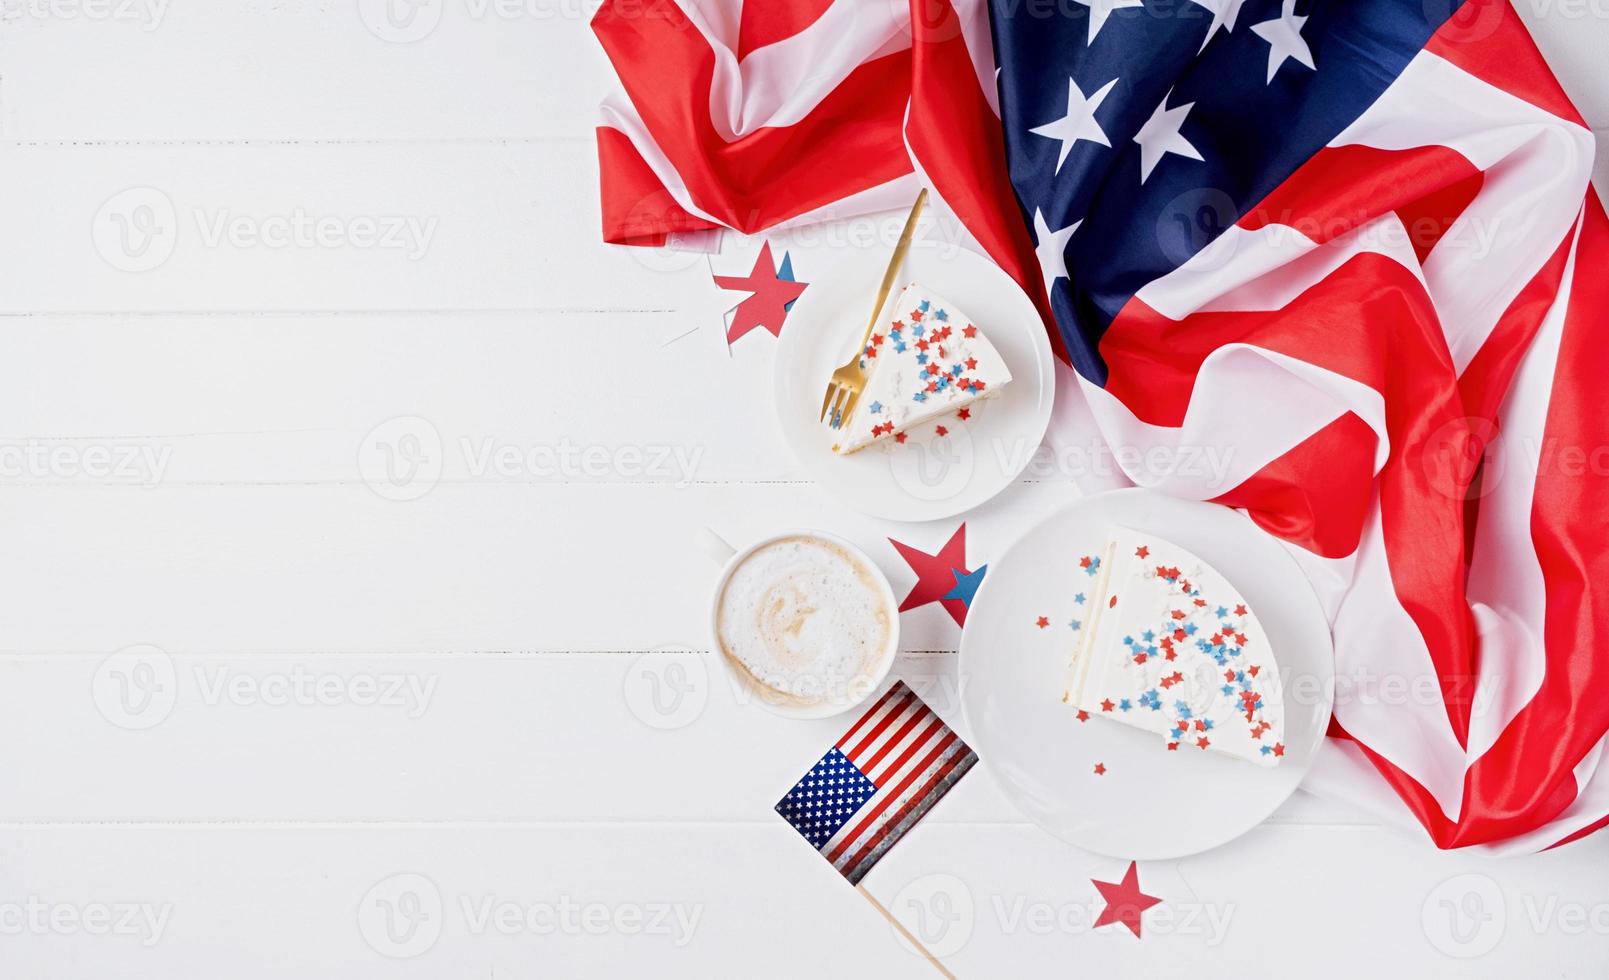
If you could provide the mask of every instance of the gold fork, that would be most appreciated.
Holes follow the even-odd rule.
[[[928,193],[923,187],[909,214],[884,276],[869,320],[858,347],[850,360],[835,370],[828,383],[819,421],[825,421],[831,413],[832,428],[840,428],[848,421],[856,407],[866,383],[866,372],[862,362],[862,356],[910,244],[917,221]]]

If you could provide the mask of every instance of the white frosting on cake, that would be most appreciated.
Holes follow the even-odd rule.
[[[1242,596],[1213,568],[1189,551],[1155,536],[1119,527],[1112,531],[1100,554],[1082,557],[1073,590],[1080,595],[1077,643],[1071,659],[1064,701],[1092,717],[1104,717],[1160,735],[1170,751],[1207,750],[1228,754],[1269,768],[1284,756],[1283,704],[1278,669],[1262,626]]]
[[[835,452],[846,454],[955,412],[995,393],[1011,380],[1010,371],[983,331],[951,303],[921,286],[911,283],[885,310],[883,322],[874,330],[860,360],[867,372],[867,384],[850,418],[840,421]]]

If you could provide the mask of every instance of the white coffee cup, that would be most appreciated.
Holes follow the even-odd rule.
[[[888,581],[878,566],[857,547],[834,535],[814,530],[797,530],[771,535],[738,551],[713,531],[704,529],[700,538],[701,549],[722,566],[711,595],[708,624],[712,655],[722,663],[733,682],[752,694],[761,706],[779,715],[801,719],[825,718],[845,712],[865,702],[882,684],[892,667],[899,648],[899,607]],[[797,538],[818,542],[839,549],[865,572],[865,578],[888,616],[884,648],[875,652],[848,683],[823,692],[818,699],[801,698],[764,683],[726,651],[721,634],[721,613],[725,594],[734,574],[752,556],[766,548]]]

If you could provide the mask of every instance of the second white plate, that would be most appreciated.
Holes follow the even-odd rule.
[[[962,707],[979,757],[1021,811],[1049,832],[1089,851],[1126,859],[1173,859],[1218,846],[1255,827],[1292,794],[1308,769],[1329,724],[1333,686],[1331,633],[1317,598],[1297,564],[1272,537],[1234,509],[1133,489],[1089,496],[1038,525],[993,562],[967,616],[959,656]],[[1279,668],[1285,712],[1285,759],[1270,770],[1211,753],[1169,753],[1154,735],[1098,718],[1082,724],[1061,698],[1073,636],[1069,622],[1082,614],[1076,605],[1079,555],[1097,553],[1112,525],[1127,526],[1171,541],[1209,562],[1246,598],[1263,626]]]

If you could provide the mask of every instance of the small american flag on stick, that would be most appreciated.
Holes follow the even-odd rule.
[[[851,883],[855,885],[906,832],[920,820],[977,761],[976,753],[901,680],[877,700],[775,806],[776,810]]]

